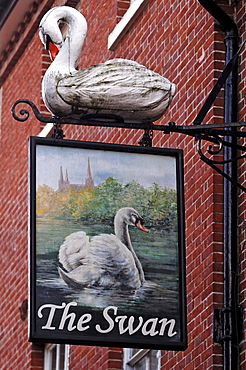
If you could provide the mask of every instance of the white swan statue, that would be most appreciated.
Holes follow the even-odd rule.
[[[89,239],[85,232],[81,231],[70,234],[61,246],[59,252],[59,261],[63,268],[58,267],[60,275],[65,282],[70,286],[77,289],[83,289],[88,287],[109,288],[127,288],[133,290],[140,288],[143,284],[145,280],[143,269],[141,264],[132,246],[127,225],[132,225],[147,233],[148,231],[143,225],[143,220],[136,210],[132,208],[121,208],[116,214],[114,221],[115,234],[100,234]]]
[[[45,104],[52,114],[58,117],[69,116],[79,118],[88,114],[99,115],[118,115],[128,123],[137,123],[152,122],[158,119],[164,114],[174,95],[176,86],[167,79],[139,64],[133,61],[122,59],[113,59],[80,71],[76,70],[78,61],[87,30],[87,23],[83,15],[75,9],[67,6],[59,6],[49,10],[40,21],[39,34],[42,42],[49,51],[53,61],[44,76],[42,83],[42,93]],[[69,27],[68,35],[64,39],[58,24],[62,22],[67,23]]]

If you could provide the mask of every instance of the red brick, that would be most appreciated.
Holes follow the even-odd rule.
[[[31,17],[25,17],[26,23],[18,25],[17,30],[2,57],[4,78],[2,93],[1,153],[1,167],[4,186],[1,199],[1,221],[4,226],[1,237],[2,253],[2,267],[1,296],[5,303],[1,317],[4,329],[1,360],[5,362],[1,369],[28,369],[37,370],[42,368],[43,349],[27,342],[27,321],[20,322],[18,309],[28,293],[27,288],[27,140],[29,136],[38,134],[43,126],[33,116],[30,122],[18,123],[11,118],[10,111],[13,102],[22,97],[32,100],[42,112],[47,114],[40,92],[41,79],[50,61],[37,36],[38,21],[44,11],[54,5],[64,5],[64,0],[51,1],[36,1],[39,6],[37,11],[33,8],[29,10]],[[107,37],[129,6],[129,1],[86,1],[81,1],[80,7],[89,24],[88,34],[79,63],[81,69],[114,57],[121,57],[136,60],[159,72],[177,84],[177,93],[170,108],[158,123],[162,125],[174,120],[177,124],[191,124],[224,66],[224,34],[214,23],[212,17],[196,2],[152,0],[114,51],[107,50]],[[165,135],[154,132],[154,145],[158,147],[179,148],[184,150],[185,210],[186,226],[187,280],[189,347],[185,352],[162,351],[162,369],[186,370],[197,369],[222,369],[221,347],[212,343],[213,307],[223,307],[223,273],[223,234],[223,182],[221,177],[199,159],[194,139],[178,134]],[[71,346],[70,357],[70,370],[87,369],[122,369],[122,350],[99,347]],[[67,139],[82,140],[137,145],[144,132],[125,129],[103,129],[91,127],[75,127],[67,125],[64,129]],[[239,67],[239,119],[245,122],[246,108],[245,101],[246,85],[244,77],[246,70],[246,48],[241,53]],[[239,231],[240,251],[240,303],[244,303],[246,296],[246,255],[244,251],[246,230],[242,225]],[[213,123],[223,120],[223,94],[220,94],[203,123]],[[245,21],[246,7],[243,3],[234,8],[226,6],[228,11],[234,10],[241,39],[245,40],[246,32]],[[239,224],[243,225],[246,214],[246,201],[244,195],[239,193]],[[245,162],[241,161],[238,168],[240,181],[245,182],[246,171]],[[242,342],[241,367],[246,364],[246,344]]]

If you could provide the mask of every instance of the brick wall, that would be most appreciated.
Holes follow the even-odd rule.
[[[48,61],[36,32],[40,16],[52,5],[64,5],[65,1],[40,0],[36,10],[31,11],[24,31],[19,30],[19,40],[12,44],[12,51],[4,55],[3,70],[1,133],[1,176],[3,183],[1,198],[1,221],[2,225],[1,244],[2,254],[1,269],[2,273],[1,292],[5,304],[1,306],[1,361],[1,369],[42,369],[42,346],[27,343],[27,322],[20,319],[19,307],[27,296],[27,200],[27,141],[29,136],[38,134],[42,126],[33,117],[24,123],[19,123],[12,118],[10,111],[13,102],[20,98],[30,99],[45,113],[39,90],[44,67]],[[213,86],[224,64],[224,33],[197,1],[152,0],[114,51],[107,50],[108,36],[118,21],[128,1],[100,1],[82,0],[80,6],[81,11],[88,21],[89,29],[78,67],[83,68],[116,57],[132,59],[165,76],[177,85],[177,93],[169,110],[158,123],[165,124],[173,120],[178,124],[191,124]],[[213,309],[223,307],[223,248],[222,244],[223,220],[222,178],[200,160],[194,139],[175,134],[154,133],[153,145],[157,147],[179,148],[184,150],[186,243],[188,334],[189,348],[184,352],[163,351],[161,362],[164,370],[222,369],[222,353],[221,346],[213,342]],[[71,346],[70,370],[85,369],[120,369],[122,357],[121,349]],[[95,141],[137,145],[144,132],[125,129],[75,127],[67,125],[64,130],[67,139]],[[245,276],[246,265],[245,242],[245,196],[239,191],[239,221],[240,299],[244,304],[246,287]],[[240,56],[239,95],[239,120],[245,121],[245,73],[246,47]],[[235,17],[240,29],[241,43],[245,38],[245,2],[241,1],[234,7],[225,8]],[[203,123],[223,121],[223,96],[221,93]],[[244,183],[246,170],[245,159],[240,161],[239,168],[240,181]],[[242,370],[246,360],[246,348],[243,340],[241,356]],[[69,5],[76,6],[77,2],[68,2]],[[229,2],[220,2],[223,6]]]
[[[74,370],[81,370],[79,369],[88,370],[113,370],[122,369],[122,350],[118,348],[96,347],[76,346],[72,346],[71,350],[70,363],[70,368]]]
[[[26,369],[31,368],[31,345],[27,341],[27,320],[21,321],[19,309],[24,299],[27,299],[27,256],[28,244],[27,235],[28,221],[27,217],[28,201],[27,185],[28,181],[28,172],[27,139],[29,135],[37,135],[39,131],[39,123],[32,117],[28,123],[19,123],[12,119],[10,110],[13,103],[21,97],[30,99],[37,105],[40,99],[37,95],[35,86],[40,86],[40,59],[42,50],[37,35],[27,45],[25,52],[19,58],[2,88],[2,92],[1,143],[1,176],[3,183],[1,194],[1,275],[2,279],[1,286],[1,295],[3,299],[1,306],[1,361],[5,361],[0,367],[4,370],[11,369]]]
[[[125,13],[129,8],[130,4],[130,0],[118,0],[117,3],[117,20],[119,21],[123,17]]]

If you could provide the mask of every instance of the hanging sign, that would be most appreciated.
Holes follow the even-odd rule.
[[[182,150],[129,146],[31,137],[29,142],[30,222],[29,340],[62,343],[93,345],[182,350],[187,349],[185,274]]]

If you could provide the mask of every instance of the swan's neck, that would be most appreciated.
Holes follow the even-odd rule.
[[[115,230],[115,234],[122,243],[126,245],[128,249],[129,249],[132,251],[132,246],[129,233],[128,226],[124,221],[119,223],[118,221],[117,223],[117,219],[116,217],[114,226]]]
[[[127,223],[121,220],[121,222],[120,223],[116,215],[116,217],[114,222],[115,234],[122,243],[126,245],[126,246],[131,252],[134,258],[136,266],[139,272],[139,275],[141,283],[142,285],[145,280],[143,269],[141,264],[132,246]]]
[[[76,69],[83,44],[86,36],[87,28],[87,23],[85,19],[82,14],[73,9],[64,9],[64,13],[60,19],[69,25],[69,32],[57,56],[53,62],[52,67],[56,69],[59,65],[59,71],[63,73],[71,73]]]

